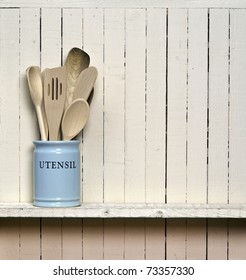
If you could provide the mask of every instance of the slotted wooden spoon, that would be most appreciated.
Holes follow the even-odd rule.
[[[58,137],[61,121],[63,113],[66,96],[66,67],[56,67],[58,68],[46,69],[44,73],[44,101],[47,119],[49,131],[49,140],[54,141],[59,140]]]

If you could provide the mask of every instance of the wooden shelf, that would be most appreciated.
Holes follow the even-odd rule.
[[[79,207],[65,208],[47,208],[35,207],[30,203],[0,203],[0,217],[37,217],[78,218],[246,218],[246,205],[242,204],[88,204],[83,204]]]

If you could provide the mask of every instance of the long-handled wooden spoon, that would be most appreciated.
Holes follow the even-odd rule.
[[[66,109],[73,99],[73,94],[75,86],[77,79],[82,71],[86,68],[89,67],[90,62],[90,58],[88,54],[84,51],[76,47],[75,47],[70,50],[66,59],[65,65],[67,74],[67,89],[65,105],[65,109]]]
[[[41,140],[46,141],[48,136],[47,120],[46,117],[43,107],[43,88],[42,84],[41,71],[39,67],[37,66],[32,66],[28,68],[27,67],[26,73],[31,97],[36,110],[37,117],[41,136]]]
[[[89,117],[89,106],[86,100],[80,98],[75,100],[67,107],[67,108],[64,113],[62,121],[62,128],[63,140],[70,140],[80,133],[86,124]]]
[[[83,70],[80,74],[77,80],[74,91],[73,96],[73,100],[75,100],[78,98],[82,98],[85,100],[87,100],[94,86],[95,82],[97,78],[98,72],[96,67],[92,66]]]

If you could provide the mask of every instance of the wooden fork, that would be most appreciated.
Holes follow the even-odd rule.
[[[47,119],[49,131],[49,140],[54,141],[60,140],[58,138],[60,127],[62,116],[63,114],[66,95],[66,67],[58,67],[56,68],[46,69],[44,73],[44,102]]]

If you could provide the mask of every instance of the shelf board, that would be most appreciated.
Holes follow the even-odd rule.
[[[134,204],[90,204],[92,203],[84,204],[78,207],[64,208],[48,208],[36,207],[29,203],[0,203],[0,217],[39,217],[76,218],[246,218],[246,205],[242,204],[142,204],[138,203]]]

